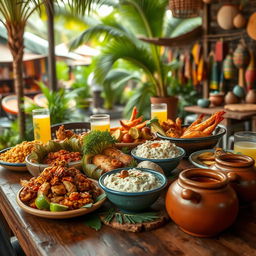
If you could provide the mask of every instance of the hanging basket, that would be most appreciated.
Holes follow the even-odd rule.
[[[169,7],[172,12],[173,16],[177,18],[190,18],[199,16],[199,13],[202,5],[202,1],[200,0],[169,0]]]

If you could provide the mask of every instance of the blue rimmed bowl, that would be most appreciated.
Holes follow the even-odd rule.
[[[14,171],[27,171],[26,163],[16,163],[4,162],[0,160],[0,166],[1,166],[7,169]],[[6,148],[2,150],[1,149],[0,154],[1,154],[9,150],[10,149],[12,148],[10,147],[11,148]]]
[[[108,172],[104,174],[100,177],[99,182],[100,187],[104,190],[109,200],[121,210],[128,212],[140,212],[147,209],[156,201],[167,184],[167,178],[162,174],[153,170],[145,168],[135,168],[142,171],[151,173],[157,177],[161,181],[161,186],[155,189],[141,192],[135,192],[135,193],[119,191],[107,188],[104,184],[104,180],[108,175],[121,172],[123,170],[128,170],[134,168],[120,168]]]
[[[160,159],[144,158],[140,157],[135,154],[136,150],[136,148],[131,151],[131,155],[139,162],[146,161],[150,161],[155,163],[161,167],[167,177],[171,175],[171,173],[179,164],[182,159],[185,155],[186,153],[184,149],[180,147],[177,147],[178,151],[179,149],[179,154],[177,157],[164,159]]]
[[[206,137],[190,138],[176,138],[160,135],[162,134],[157,133],[157,136],[162,139],[167,140],[168,140],[172,143],[177,144],[175,145],[184,149],[186,153],[186,157],[189,157],[190,154],[196,151],[205,149],[209,149],[214,148],[227,131],[224,127],[217,127],[213,133],[214,134]]]

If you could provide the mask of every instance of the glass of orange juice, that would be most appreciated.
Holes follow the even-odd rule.
[[[234,134],[234,153],[239,153],[252,157],[255,161],[256,159],[256,132],[244,131],[240,132],[238,132]]]
[[[91,130],[106,131],[110,131],[110,116],[107,114],[96,114],[91,116],[90,115]]]
[[[160,104],[151,104],[151,118],[156,118],[158,119],[160,124],[164,121],[168,120],[167,119],[167,105],[166,103],[162,103]]]
[[[34,134],[34,138],[35,140],[39,140],[43,142],[49,142],[47,141],[51,140],[51,135],[50,116],[49,109],[36,109],[32,111],[33,119]]]

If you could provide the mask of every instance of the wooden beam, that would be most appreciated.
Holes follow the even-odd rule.
[[[52,1],[49,1],[49,5],[46,5],[47,18],[48,36],[48,78],[49,86],[51,90],[56,91],[57,89],[57,85],[56,68],[55,49],[54,30],[54,6]]]
[[[203,49],[203,53],[204,61],[207,68],[209,63],[208,57],[209,53],[209,42],[207,38],[207,36],[210,32],[210,4],[205,4],[204,2],[203,11]],[[203,83],[203,98],[208,98],[209,96],[209,83],[210,77],[208,76]],[[209,71],[206,72],[209,74]]]

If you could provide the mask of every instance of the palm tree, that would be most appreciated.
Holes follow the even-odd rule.
[[[88,42],[97,38],[102,39],[104,36],[104,41],[102,44],[101,53],[98,57],[95,64],[95,77],[99,83],[103,83],[108,74],[115,65],[118,60],[125,60],[131,63],[144,73],[146,80],[139,92],[143,93],[142,88],[146,89],[150,86],[150,90],[147,90],[147,95],[152,94],[151,96],[168,97],[168,92],[169,80],[168,76],[173,68],[173,64],[168,64],[166,55],[161,52],[161,47],[140,41],[137,37],[142,36],[147,38],[170,37],[174,37],[187,32],[200,25],[201,25],[201,18],[186,19],[185,20],[167,17],[167,10],[168,0],[119,0],[117,4],[111,3],[114,8],[113,13],[106,17],[96,24],[83,32],[70,43],[70,48],[74,49],[80,45]]]
[[[23,71],[23,62],[22,64],[24,49],[24,45],[23,38],[25,29],[28,19],[34,11],[40,9],[40,6],[43,4],[50,6],[53,0],[0,0],[0,13],[1,17],[0,20],[5,26],[7,30],[8,38],[8,45],[10,49],[11,53],[13,57],[13,71],[15,91],[18,99],[18,109],[19,127],[19,131],[20,139],[24,139],[25,135],[25,114],[24,110]],[[90,10],[92,4],[102,2],[99,0],[74,0],[72,1],[68,1],[68,5],[72,12],[79,14],[84,14],[86,10]],[[59,1],[64,3],[66,2],[63,0]]]

